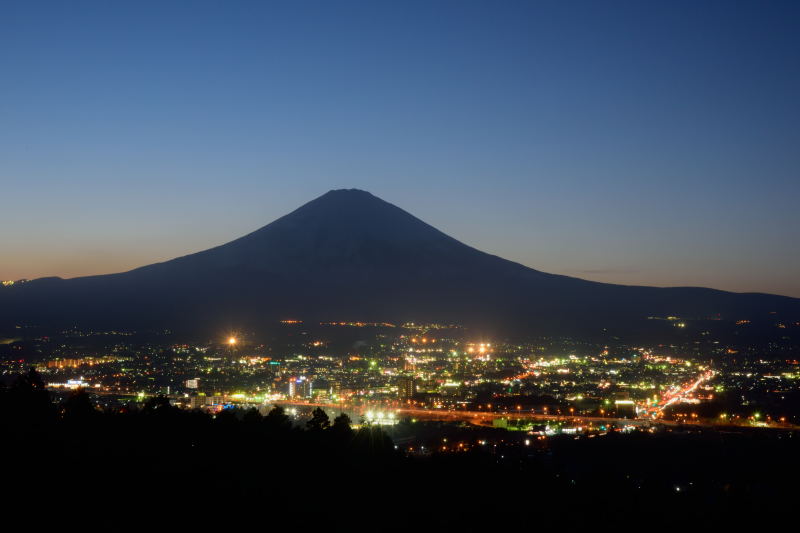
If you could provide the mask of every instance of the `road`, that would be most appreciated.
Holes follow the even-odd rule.
[[[618,425],[649,426],[654,424],[673,427],[684,426],[721,428],[726,427],[753,427],[745,420],[739,421],[708,419],[694,419],[687,421],[675,421],[649,417],[637,418],[626,418],[536,413],[521,411],[496,412],[440,409],[426,409],[363,404],[359,405],[335,403],[323,403],[292,400],[274,402],[279,405],[302,407],[320,407],[336,411],[344,410],[359,416],[372,412],[392,413],[398,417],[412,417],[420,420],[466,422],[474,425],[491,427],[495,419],[520,420],[551,422],[555,421],[570,422],[575,426],[590,425]],[[693,392],[705,381],[712,377],[705,374],[688,385],[668,391],[662,399],[664,403],[658,402],[662,409]],[[770,426],[762,426],[780,429],[800,430],[800,426],[774,423]]]
[[[310,402],[289,400],[274,402],[279,405],[301,407],[318,407],[334,410],[343,410],[360,415],[364,415],[369,412],[382,411],[386,413],[393,413],[397,416],[416,418],[420,420],[464,422],[479,426],[492,426],[494,420],[499,419],[551,422],[555,421],[570,422],[577,426],[590,424],[599,425],[627,425],[646,426],[655,423],[667,425],[681,425],[678,422],[637,418],[638,419],[593,416],[541,414],[526,412],[498,412],[434,409],[404,408],[392,408],[375,405],[358,405]],[[702,421],[693,421],[692,425],[700,426],[705,425]],[[720,425],[710,423],[707,425]]]
[[[648,416],[654,419],[663,417],[665,409],[674,404],[691,398],[691,397],[701,384],[713,378],[715,374],[712,370],[708,370],[686,385],[673,387],[667,390],[655,404],[648,406],[642,406],[646,412]]]

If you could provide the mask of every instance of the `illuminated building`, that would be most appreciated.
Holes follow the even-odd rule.
[[[290,378],[288,385],[288,396],[291,398],[309,398],[312,394],[312,382],[304,376],[297,378]]]
[[[636,414],[636,405],[634,401],[629,399],[619,399],[614,402],[617,417],[635,418]]]
[[[329,380],[329,394],[333,397],[340,397],[342,389],[341,381],[337,379]]]
[[[413,376],[400,376],[397,381],[398,393],[398,398],[403,401],[411,399],[416,393],[416,384],[415,380]]]
[[[211,406],[218,405],[222,405],[224,402],[224,397],[221,395],[212,395],[214,396],[209,396],[205,397],[205,405]]]
[[[201,408],[205,405],[206,401],[206,396],[195,395],[197,396],[191,396],[189,399],[188,405],[190,409],[197,409]]]

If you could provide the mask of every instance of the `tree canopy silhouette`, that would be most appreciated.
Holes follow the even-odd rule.
[[[278,405],[276,405],[264,418],[264,423],[266,427],[274,431],[289,431],[292,427],[292,422],[288,415],[286,415],[284,408]]]
[[[307,421],[306,425],[309,430],[316,431],[321,431],[330,428],[330,421],[328,416],[322,408],[318,407],[312,412],[312,418]]]
[[[64,420],[70,422],[87,422],[93,419],[95,416],[100,414],[95,407],[86,391],[82,387],[71,393],[62,405],[61,413]]]
[[[353,431],[351,427],[351,420],[349,416],[345,413],[341,413],[333,419],[333,423],[331,427],[331,431],[336,435],[340,436],[344,438],[353,436]]]

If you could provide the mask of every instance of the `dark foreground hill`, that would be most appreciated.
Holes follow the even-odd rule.
[[[258,328],[288,317],[307,320],[420,321],[456,322],[485,331],[519,333],[587,333],[608,330],[623,334],[647,329],[647,317],[677,316],[692,319],[749,320],[771,325],[781,320],[800,321],[800,299],[764,294],[740,294],[702,288],[661,288],[605,284],[541,272],[480,251],[455,240],[404,211],[362,190],[333,190],[255,232],[218,247],[123,273],[70,279],[46,278],[0,290],[0,325],[7,327],[18,324],[66,327],[171,329],[181,331],[218,330],[225,327]]]

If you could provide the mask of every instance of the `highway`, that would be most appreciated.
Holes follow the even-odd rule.
[[[684,426],[717,428],[730,427],[756,427],[795,430],[800,430],[800,426],[774,422],[770,425],[753,426],[745,419],[739,421],[696,418],[684,421],[666,420],[661,417],[665,408],[693,393],[704,382],[714,375],[709,371],[685,386],[671,389],[664,394],[659,402],[649,410],[646,417],[632,418],[536,413],[525,411],[478,411],[447,409],[425,409],[409,407],[398,407],[375,404],[321,403],[296,400],[276,401],[276,405],[295,407],[319,407],[335,411],[345,411],[361,416],[371,412],[381,412],[387,415],[391,413],[396,417],[411,417],[419,420],[465,422],[478,426],[491,427],[496,419],[554,422],[569,422],[575,426],[596,425],[636,426],[647,427],[655,425],[674,427]]]
[[[715,374],[713,371],[709,370],[699,376],[692,382],[680,387],[673,387],[666,391],[659,400],[653,405],[645,407],[648,416],[652,418],[661,418],[666,408],[673,404],[690,398],[692,394],[696,391],[701,384],[713,378]]]
[[[295,407],[319,407],[336,411],[346,411],[360,415],[365,415],[369,412],[376,412],[393,413],[399,417],[411,417],[419,420],[465,422],[478,426],[492,427],[494,419],[523,420],[548,422],[559,421],[572,423],[576,426],[587,425],[623,425],[646,426],[657,424],[673,426],[685,425],[700,426],[718,426],[722,424],[699,420],[683,423],[675,421],[655,420],[648,418],[623,418],[574,415],[542,414],[527,412],[496,412],[438,409],[398,408],[375,405],[357,405],[334,403],[323,403],[289,400],[275,402],[276,405]]]

